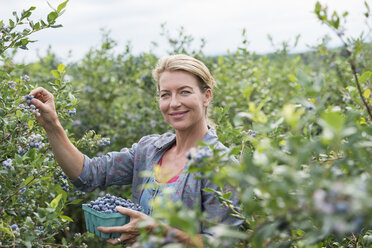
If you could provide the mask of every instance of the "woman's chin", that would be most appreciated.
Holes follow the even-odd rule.
[[[184,131],[189,129],[190,127],[190,125],[188,125],[185,123],[171,123],[170,125],[177,131]]]

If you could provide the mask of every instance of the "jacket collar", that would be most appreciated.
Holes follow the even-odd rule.
[[[161,135],[158,140],[154,143],[155,147],[159,149],[165,148],[169,146],[174,143],[176,139],[176,135],[172,133],[166,133],[162,135]],[[218,139],[215,129],[209,126],[208,125],[208,130],[202,141],[203,142],[207,144],[211,144],[216,142]]]

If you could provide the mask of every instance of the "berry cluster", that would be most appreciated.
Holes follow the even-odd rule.
[[[3,165],[5,169],[9,170],[11,167],[13,162],[12,159],[8,158],[8,159],[2,162],[2,166]]]
[[[72,110],[68,110],[69,117],[70,116],[76,115],[76,109],[75,108]]]
[[[102,139],[98,141],[98,146],[101,147],[110,145],[110,139],[108,138],[102,138]]]
[[[25,75],[21,77],[21,81],[22,80],[26,82],[30,82],[30,77],[27,75]]]
[[[37,150],[41,149],[45,147],[45,143],[41,142],[43,141],[43,137],[39,134],[31,134],[28,138],[27,140],[28,144],[31,149],[34,148],[38,149]]]
[[[16,90],[16,87],[17,85],[15,81],[8,81],[7,84],[9,87],[10,88],[14,90]]]
[[[143,208],[139,205],[134,203],[129,199],[124,199],[119,197],[111,196],[110,194],[106,194],[104,197],[100,197],[96,200],[86,204],[88,207],[98,211],[102,213],[115,213],[117,212],[116,208],[117,206],[121,206],[127,208],[137,211],[143,211]]]
[[[23,97],[23,99],[26,103],[28,105],[24,108],[27,110],[29,110],[37,116],[40,116],[40,113],[38,109],[36,109],[36,106],[32,104],[31,105],[31,100],[35,97],[31,95],[27,95]]]

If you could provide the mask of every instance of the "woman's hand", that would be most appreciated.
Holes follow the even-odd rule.
[[[36,116],[37,121],[46,129],[50,126],[54,124],[58,121],[58,117],[56,112],[53,95],[48,91],[42,87],[38,87],[30,92],[30,96],[31,95],[35,97],[31,100],[31,104],[35,105],[35,106],[38,110],[39,108],[40,116]]]
[[[122,226],[104,227],[97,227],[98,230],[104,233],[121,233],[120,238],[109,239],[105,240],[110,244],[115,245],[122,243],[133,244],[136,240],[140,233],[139,231],[138,224],[142,221],[147,220],[151,222],[153,226],[148,226],[149,230],[155,227],[155,221],[149,216],[145,214],[138,211],[131,210],[131,209],[118,206],[116,209],[119,213],[127,215],[130,217],[130,222],[127,224]]]

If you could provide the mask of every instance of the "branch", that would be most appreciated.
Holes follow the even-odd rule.
[[[371,122],[372,120],[372,113],[370,108],[363,95],[357,74],[356,70],[355,61],[353,60],[349,60],[355,80],[355,82],[357,86],[359,94],[366,108],[369,115]]]

